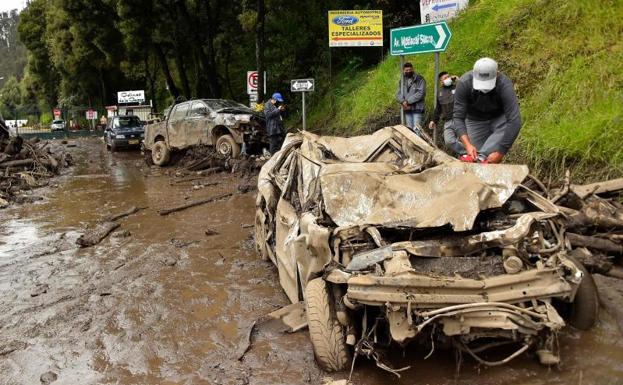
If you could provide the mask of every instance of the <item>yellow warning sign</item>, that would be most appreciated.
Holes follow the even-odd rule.
[[[377,46],[383,46],[383,19],[381,10],[337,10],[328,12],[329,40],[330,47],[354,47]]]

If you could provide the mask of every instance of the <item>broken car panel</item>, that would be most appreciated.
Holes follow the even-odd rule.
[[[574,324],[578,287],[593,282],[581,264],[569,256],[561,213],[554,203],[524,185],[528,177],[528,168],[522,165],[483,165],[461,163],[438,150],[403,126],[394,126],[380,130],[371,135],[349,138],[323,137],[307,132],[289,135],[280,151],[265,164],[259,175],[256,220],[256,246],[261,255],[277,265],[281,285],[293,304],[305,299],[311,340],[318,363],[327,370],[340,370],[350,366],[351,353],[376,358],[375,348],[392,342],[402,344],[415,340],[436,341],[453,347],[488,365],[502,364],[533,347],[543,364],[556,364],[559,359],[555,344],[556,333],[568,322]],[[493,362],[482,357],[487,348],[502,344],[515,345],[508,357]],[[586,318],[574,326],[589,328],[595,318]],[[582,308],[596,315],[597,305],[584,303]]]

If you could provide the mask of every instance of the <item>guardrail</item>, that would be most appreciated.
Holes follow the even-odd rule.
[[[37,137],[44,139],[61,139],[70,138],[89,137],[91,136],[96,137],[100,137],[104,135],[104,132],[100,130],[73,130],[53,131],[49,128],[41,127],[21,127],[17,128],[11,127],[10,130],[12,134],[21,136],[26,138]]]

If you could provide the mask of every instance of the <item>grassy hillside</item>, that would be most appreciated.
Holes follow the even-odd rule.
[[[594,172],[595,165],[608,166],[601,174],[623,175],[623,0],[477,0],[458,18],[450,23],[453,36],[446,53],[441,55],[441,69],[460,75],[471,68],[475,60],[483,56],[493,57],[499,62],[501,71],[513,78],[520,99],[524,126],[512,155],[515,160],[525,162],[537,167],[541,165],[582,168]],[[398,80],[398,57],[389,57],[373,70],[368,72],[345,71],[337,80],[335,89],[312,108],[309,120],[310,126],[323,132],[350,135],[373,130],[382,125],[396,121],[399,112],[393,98]],[[432,111],[433,54],[407,57],[429,82],[428,103]]]

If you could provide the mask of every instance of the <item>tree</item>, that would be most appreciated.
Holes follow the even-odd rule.
[[[35,91],[40,101],[49,108],[56,106],[58,95],[58,86],[60,79],[60,75],[51,60],[49,52],[49,46],[46,40],[47,11],[48,3],[46,0],[32,0],[27,7],[20,15],[20,21],[18,29],[20,39],[28,50],[28,59],[27,70],[31,77],[32,87]]]
[[[13,119],[17,119],[17,110],[21,103],[21,92],[19,83],[15,76],[11,76],[5,83],[0,92],[0,102],[4,110],[9,113],[7,115],[12,117]]]

